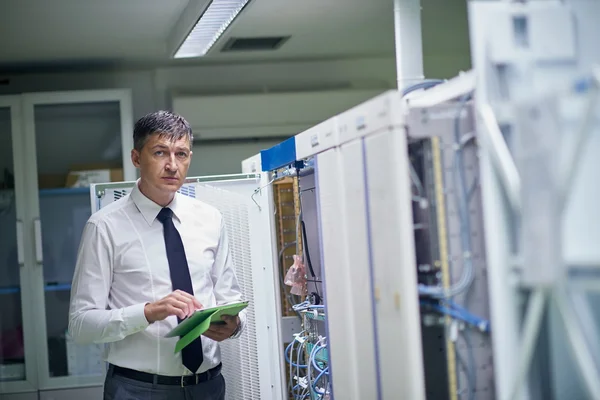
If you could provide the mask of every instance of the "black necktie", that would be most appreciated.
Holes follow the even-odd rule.
[[[167,256],[169,265],[173,291],[178,290],[184,291],[193,295],[194,293],[187,261],[183,244],[181,237],[174,224],[172,219],[173,213],[170,208],[162,208],[157,217],[164,227],[164,238]],[[203,353],[201,337],[199,337],[182,350],[183,365],[195,374],[203,361]],[[181,322],[179,317],[177,321]]]

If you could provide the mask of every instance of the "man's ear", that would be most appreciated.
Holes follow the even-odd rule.
[[[140,152],[135,149],[132,149],[131,152],[131,158],[133,165],[137,168],[141,167],[140,166]]]

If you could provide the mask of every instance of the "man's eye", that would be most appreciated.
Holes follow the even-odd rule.
[[[155,154],[156,156],[160,156],[163,155],[163,151],[156,151]]]
[[[179,152],[178,155],[179,157],[183,158],[187,157],[187,153],[185,152]]]

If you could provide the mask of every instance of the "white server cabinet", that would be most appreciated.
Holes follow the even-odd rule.
[[[264,399],[285,399],[284,378],[281,373],[281,363],[283,359],[280,336],[280,324],[277,308],[277,276],[273,264],[272,241],[264,239],[272,238],[272,195],[268,182],[267,174],[242,174],[234,175],[188,178],[179,192],[207,203],[219,209],[224,216],[229,236],[233,261],[244,298],[249,301],[247,328],[240,338],[221,342],[221,350],[223,365],[223,374],[227,383],[227,400]],[[120,182],[90,186],[91,204],[94,211],[129,194],[135,182]]]
[[[405,111],[400,92],[391,91],[374,98],[337,116],[339,144],[315,156],[323,268],[325,276],[325,289],[333,391],[334,397],[346,399],[376,399],[405,398],[414,400],[425,399],[425,395],[419,310],[406,134],[403,123]]]

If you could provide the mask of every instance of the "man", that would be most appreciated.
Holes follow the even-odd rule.
[[[242,300],[230,255],[222,216],[214,207],[177,193],[185,178],[190,165],[192,136],[190,126],[182,117],[166,111],[159,111],[145,116],[136,122],[133,135],[135,148],[131,151],[132,162],[140,170],[140,177],[129,195],[109,205],[92,215],[84,228],[72,285],[69,324],[69,332],[77,343],[108,343],[106,357],[109,367],[104,387],[104,399],[203,400],[224,399],[225,383],[221,373],[219,342],[239,336],[245,323],[244,311],[235,317],[224,317],[224,324],[213,324],[205,334],[175,355],[174,348],[178,338],[165,338],[165,334],[196,310]]]

